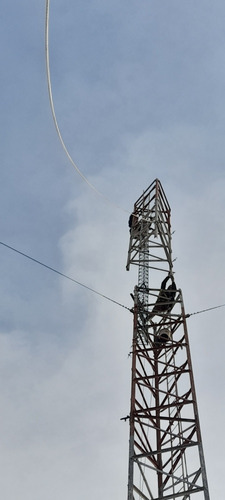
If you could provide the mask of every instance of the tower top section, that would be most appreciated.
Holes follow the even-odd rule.
[[[172,269],[173,265],[172,261],[171,238],[171,225],[170,221],[171,215],[171,209],[160,181],[156,178],[134,204],[134,209],[129,219],[130,237],[126,269],[129,270],[131,264],[147,267],[149,269],[154,269],[172,274]]]

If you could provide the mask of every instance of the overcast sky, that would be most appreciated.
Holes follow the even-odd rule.
[[[45,0],[1,2],[1,113],[0,241],[20,250],[129,307],[133,304],[130,295],[137,281],[137,270],[125,271],[129,234],[127,220],[135,201],[156,177],[161,181],[172,209],[173,249],[177,286],[183,290],[186,311],[190,313],[225,303],[224,284],[225,233],[224,228],[225,204],[225,62],[225,5],[223,0],[115,0],[111,2],[104,0],[52,0],[50,7],[50,64],[55,111],[64,141],[73,159],[90,182],[110,201],[106,201],[83,181],[67,158],[56,133],[49,104],[44,49]],[[127,494],[128,424],[119,419],[129,413],[130,387],[130,350],[132,335],[132,315],[125,309],[86,290],[0,245],[0,495],[5,500],[74,500],[125,499]],[[211,500],[222,499],[224,494],[224,396],[225,308],[190,317],[188,321],[189,333]]]

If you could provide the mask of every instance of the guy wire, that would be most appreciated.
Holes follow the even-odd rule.
[[[84,288],[92,292],[113,303],[129,311],[130,312],[132,312],[132,308],[128,307],[113,299],[100,292],[99,292],[92,288],[67,275],[44,263],[19,250],[5,243],[0,241],[0,245],[1,245],[30,260],[67,279]],[[199,314],[216,309],[220,308],[225,307],[225,304],[220,304],[222,305],[219,305],[204,309],[196,312],[190,313],[185,315],[186,318],[189,318],[190,316]]]
[[[65,278],[75,283],[80,286],[81,286],[90,291],[120,306],[130,311],[130,308],[107,296],[82,283],[69,276],[42,262],[36,259],[21,251],[20,251],[13,247],[7,244],[0,241],[0,245],[2,245],[7,248],[15,252],[32,261]]]

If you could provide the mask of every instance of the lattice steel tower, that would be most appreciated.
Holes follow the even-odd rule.
[[[130,429],[128,487],[128,500],[159,500],[164,499],[209,500],[209,495],[193,375],[184,305],[181,290],[177,288],[174,280],[171,241],[170,207],[160,182],[157,178],[135,203],[133,212],[129,220],[130,236],[127,265],[128,271],[131,264],[138,265],[138,283],[132,296],[134,301],[133,313],[134,317],[133,326],[131,406],[129,419]]]

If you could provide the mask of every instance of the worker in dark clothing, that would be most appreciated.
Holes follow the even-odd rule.
[[[133,229],[136,225],[137,227],[138,219],[138,214],[137,216],[134,212],[130,215],[128,223],[130,231],[131,233],[132,227]]]
[[[149,314],[149,318],[151,318],[155,315],[158,314],[162,314],[171,312],[172,308],[173,308],[176,294],[176,285],[174,279],[170,276],[172,275],[168,275],[162,282],[160,291],[158,297],[154,306],[151,313]],[[173,283],[166,288],[166,285],[169,279],[171,279],[172,282]]]
[[[131,230],[133,219],[133,213],[132,213],[129,218],[128,223],[129,229]]]

